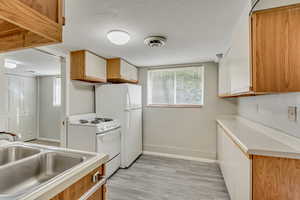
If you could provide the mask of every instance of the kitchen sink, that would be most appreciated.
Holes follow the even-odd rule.
[[[41,152],[40,151],[40,150],[32,148],[20,146],[10,146],[12,147],[0,148],[0,166],[3,165],[22,159],[35,155]]]
[[[93,157],[94,155],[64,150],[60,150],[55,148],[35,147],[32,148],[27,146],[11,146],[0,148],[0,199],[17,199],[23,195],[34,191],[40,187],[63,175],[69,170],[83,163],[88,159]]]

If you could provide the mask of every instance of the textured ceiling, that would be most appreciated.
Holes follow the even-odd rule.
[[[89,49],[100,55],[108,58],[113,57],[121,57],[138,66],[150,66],[188,63],[212,60],[215,58],[215,54],[223,52],[228,45],[231,33],[247,0],[66,0],[66,25],[64,29],[64,44],[59,46],[69,50]],[[121,46],[116,46],[110,43],[105,36],[107,32],[115,29],[121,29],[130,33],[131,39],[127,45]],[[168,41],[166,46],[162,48],[155,48],[151,49],[143,44],[144,38],[151,35],[163,35],[168,37]]]
[[[26,50],[16,51],[3,54],[1,55],[6,59],[8,59],[14,61],[18,63],[18,67],[16,69],[10,70],[10,72],[19,73],[26,75],[42,76],[49,75],[59,75],[60,73],[60,60],[56,57],[51,56],[36,50],[32,49],[28,49]]]

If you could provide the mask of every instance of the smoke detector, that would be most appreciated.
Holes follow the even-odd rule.
[[[162,36],[149,36],[151,37],[147,37],[144,42],[146,45],[152,48],[153,47],[162,47],[166,44],[167,38]]]

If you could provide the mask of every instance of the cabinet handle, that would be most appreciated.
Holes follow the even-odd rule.
[[[101,175],[99,171],[95,173],[92,177],[92,182],[95,183],[99,182],[100,180],[105,179],[105,177]]]

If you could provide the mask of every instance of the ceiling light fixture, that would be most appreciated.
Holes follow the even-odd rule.
[[[10,60],[5,60],[5,66],[4,64],[5,68],[11,69],[15,69],[17,66],[18,65],[14,62]]]
[[[130,38],[130,36],[127,32],[119,30],[115,30],[111,31],[107,33],[107,37],[110,41],[111,42],[114,44],[119,45],[124,45],[129,42]]]

